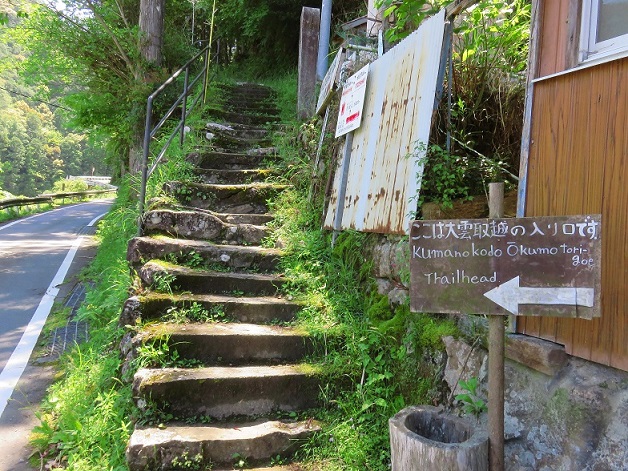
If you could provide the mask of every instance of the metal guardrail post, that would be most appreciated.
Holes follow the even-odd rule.
[[[180,146],[183,146],[185,134],[185,128],[187,112],[187,98],[189,90],[188,91],[189,77],[189,65],[185,70],[184,87],[183,92],[183,96],[181,116],[182,116],[181,120],[180,141]]]
[[[204,73],[203,79],[202,102],[204,103],[206,102],[208,82],[208,75],[207,70],[208,72],[210,67],[211,53],[211,44],[207,49],[205,57],[205,69],[206,73]]]
[[[141,185],[139,199],[139,205],[138,236],[141,236],[141,221],[144,211],[148,173],[148,161],[151,135],[152,121],[153,95],[150,95],[147,101],[145,127],[143,147],[142,166]]]
[[[193,110],[202,97],[205,102],[211,58],[211,40],[209,45],[198,53],[183,66],[175,72],[147,98],[147,103],[141,169],[141,183],[138,206],[139,211],[138,222],[138,235],[142,234],[141,223],[145,208],[146,193],[148,180],[176,136],[180,131],[180,146],[184,144],[185,126],[188,114]],[[182,72],[185,72],[183,92],[178,97],[170,108],[153,128],[152,120],[153,104],[156,97],[164,91],[168,86],[173,84]],[[170,135],[167,142],[163,145],[149,170],[150,141],[176,111],[181,105],[181,117],[177,125]],[[190,66],[202,56],[205,56],[205,62],[199,73],[190,80]],[[191,90],[195,88],[202,77],[203,89],[191,103],[190,110],[187,110],[188,104],[187,98]]]

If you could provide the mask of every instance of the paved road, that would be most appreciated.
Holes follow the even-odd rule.
[[[16,397],[36,390],[37,372],[33,378],[29,367],[16,388],[16,382],[25,369],[35,342],[57,295],[61,298],[68,291],[63,289],[67,272],[74,273],[87,262],[85,252],[87,244],[85,238],[93,233],[93,227],[87,226],[109,210],[112,200],[100,200],[61,208],[0,226],[0,435],[4,443],[15,440],[26,442],[29,429],[18,431],[15,427],[15,416],[23,420],[23,404],[17,404]],[[6,469],[5,456],[0,456],[0,471],[18,469],[12,466]],[[23,437],[13,436],[23,433]],[[12,393],[14,398],[8,400]]]

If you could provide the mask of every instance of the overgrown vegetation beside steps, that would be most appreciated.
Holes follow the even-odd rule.
[[[275,181],[290,185],[269,204],[274,218],[271,233],[262,244],[268,247],[281,247],[284,252],[280,267],[285,279],[282,296],[303,305],[295,323],[318,341],[317,365],[323,369],[325,379],[320,391],[321,409],[306,414],[304,418],[315,416],[322,421],[322,429],[294,457],[302,469],[339,470],[363,469],[384,470],[389,466],[387,420],[406,404],[437,403],[444,398],[439,374],[444,360],[440,336],[458,334],[452,321],[424,315],[410,315],[407,303],[390,307],[387,298],[377,293],[367,255],[377,236],[349,232],[341,234],[332,249],[329,234],[320,229],[324,188],[316,188],[309,198],[312,172],[311,140],[305,132],[311,125],[282,127],[277,143],[281,157],[276,163]],[[51,390],[42,413],[42,423],[33,436],[41,462],[81,471],[126,469],[124,451],[135,421],[158,420],[136,410],[132,403],[130,387],[121,381],[121,364],[118,347],[123,332],[117,325],[121,307],[132,281],[126,260],[126,244],[136,231],[134,205],[130,196],[136,182],[130,182],[121,189],[117,204],[100,227],[101,249],[87,277],[97,281],[80,314],[92,327],[92,339],[62,359],[63,378]],[[169,201],[162,192],[163,183],[174,180],[189,181],[196,178],[191,168],[183,163],[183,152],[176,152],[159,171],[149,191],[149,198]],[[173,356],[166,337],[145,346],[136,366],[155,364],[190,367],[196,366]],[[188,303],[169,310],[170,320],[194,319],[205,322],[222,321],[229,317],[228,306],[208,311],[198,304]],[[193,267],[205,266],[198,253],[171,254],[170,263],[183,263]],[[197,457],[180,455],[180,469],[200,469]],[[172,280],[163,278],[158,282],[168,297],[172,292]],[[294,88],[289,89],[284,84],[293,83],[290,77],[283,82],[284,96],[294,97]],[[246,456],[234,459],[234,466],[246,467]],[[268,464],[278,465],[286,461],[278,457]]]

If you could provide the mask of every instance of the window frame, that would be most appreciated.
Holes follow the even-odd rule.
[[[582,13],[579,62],[583,63],[614,60],[623,57],[628,56],[628,33],[604,41],[596,42],[600,0],[583,0],[582,9]]]

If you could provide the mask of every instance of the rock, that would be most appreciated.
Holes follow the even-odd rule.
[[[146,233],[158,232],[163,233],[171,233],[189,238],[213,240],[221,235],[225,225],[219,218],[206,212],[186,211],[156,210],[147,212],[144,217],[143,228]]]
[[[136,295],[127,299],[124,305],[121,313],[119,319],[119,324],[121,327],[130,326],[134,326],[140,321],[141,317],[141,304],[140,300]]]
[[[485,351],[479,347],[473,348],[461,340],[457,340],[450,336],[442,338],[445,345],[448,358],[444,374],[444,378],[454,395],[464,392],[460,386],[460,381],[466,381],[473,377],[477,377],[479,384],[487,377],[487,361],[488,357]]]

